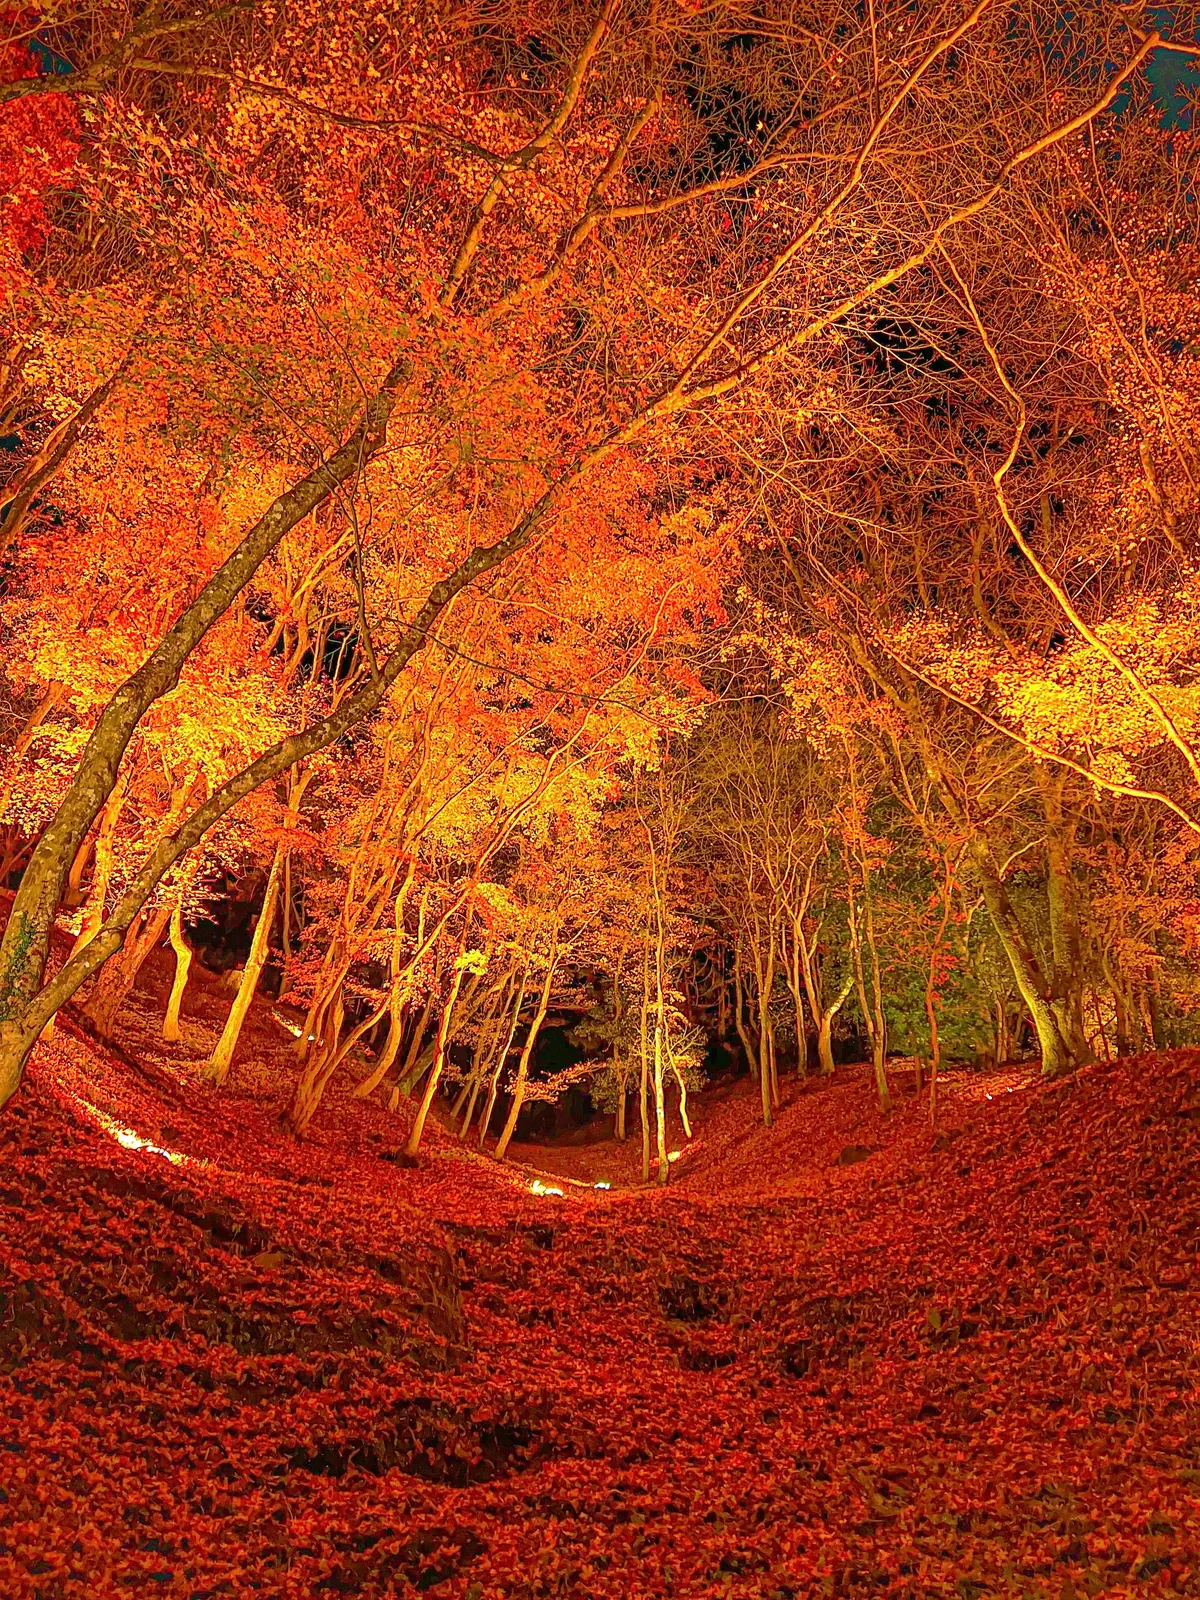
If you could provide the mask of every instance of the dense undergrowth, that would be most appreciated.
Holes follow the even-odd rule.
[[[531,1193],[529,1171],[501,1168],[436,1131],[419,1169],[396,1160],[405,1120],[339,1094],[307,1143],[278,1132],[268,1062],[218,1098],[163,1059],[119,1059],[66,1026],[40,1048],[26,1088],[0,1122],[0,1175],[5,1209],[0,1276],[0,1594],[49,1600],[145,1595],[567,1597],[1042,1596],[1200,1594],[1200,1436],[1196,1428],[1200,1054],[1185,1052],[1096,1067],[1051,1087],[1020,1071],[948,1079],[939,1137],[910,1097],[882,1121],[864,1068],[797,1089],[773,1133],[756,1127],[753,1095],[736,1090],[700,1098],[694,1137],[665,1192],[587,1187],[612,1149],[556,1155],[562,1195]]]

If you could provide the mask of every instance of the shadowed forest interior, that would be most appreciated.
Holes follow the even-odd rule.
[[[1200,244],[1196,8],[1006,0],[160,0],[13,1],[0,10],[0,1588],[21,1600],[432,1595],[433,1600],[1200,1597],[1200,1299]]]

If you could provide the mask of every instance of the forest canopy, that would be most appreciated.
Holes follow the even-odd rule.
[[[13,1095],[32,1047],[69,1002],[109,1039],[147,957],[167,940],[178,958],[164,1035],[175,1040],[193,954],[235,969],[227,1021],[199,1067],[223,1085],[256,993],[293,1007],[299,1056],[287,1119],[302,1134],[342,1064],[357,1063],[361,1095],[418,1095],[410,1156],[435,1105],[507,1148],[524,1105],[564,1095],[583,1069],[539,1067],[535,1041],[548,1016],[571,1022],[595,1102],[618,1120],[639,1109],[646,1169],[668,1176],[664,1103],[699,1086],[711,1040],[749,1066],[770,1124],[784,1071],[831,1073],[837,1051],[870,1055],[885,1109],[889,1053],[937,1074],[939,1061],[1039,1057],[1044,1073],[1196,1037],[1200,819],[1200,408],[1200,335],[1190,12],[1107,6],[616,3],[220,4],[9,7],[0,48],[0,396],[0,876],[11,900],[0,958],[0,1102]]]

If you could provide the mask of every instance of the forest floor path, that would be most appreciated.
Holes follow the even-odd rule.
[[[163,1046],[135,1005],[123,1052],[100,1047],[68,1020],[36,1053],[27,1084],[0,1123],[0,1593],[15,1600],[426,1595],[447,1600],[870,1596],[1079,1600],[1090,1595],[1200,1595],[1200,1052],[1176,1052],[1094,1067],[1052,1086],[1021,1070],[948,1077],[936,1139],[924,1103],[897,1090],[898,1110],[880,1118],[866,1069],[842,1068],[830,1083],[795,1085],[774,1131],[758,1128],[748,1086],[694,1098],[694,1131],[664,1191],[626,1186],[635,1150],[521,1151],[560,1183],[495,1163],[436,1128],[416,1170],[397,1160],[408,1119],[336,1089],[303,1145],[283,1134],[276,1117],[295,1067],[263,1014],[225,1093],[199,1087],[185,1058],[203,1054],[200,1018],[185,1051]]]

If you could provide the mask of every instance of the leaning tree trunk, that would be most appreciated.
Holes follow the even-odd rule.
[[[510,1054],[518,1025],[528,982],[529,967],[526,963],[518,986],[510,1024],[492,1064],[488,1093],[479,1125],[478,1138],[479,1148],[483,1148],[495,1106],[502,1072]]]
[[[85,1011],[102,1038],[111,1038],[118,1013],[131,992],[142,967],[159,942],[172,914],[172,902],[168,899],[143,917],[142,924],[135,935],[127,938],[120,952],[103,968],[94,993]]]
[[[180,1013],[189,975],[192,959],[192,951],[185,938],[183,928],[183,897],[182,892],[174,904],[169,925],[169,936],[176,963],[173,982],[163,1026],[163,1039],[168,1042],[179,1042],[181,1037],[180,1026]]]
[[[355,1025],[345,1038],[341,1038],[341,1021],[343,1013],[340,1006],[337,1010],[335,1024],[322,1055],[308,1064],[301,1076],[285,1121],[297,1136],[303,1135],[319,1108],[325,1091],[335,1072],[363,1036],[378,1024],[387,1006],[387,1001]]]
[[[841,988],[832,1002],[820,1009],[818,1025],[818,1054],[819,1072],[821,1076],[828,1077],[834,1075],[835,1067],[832,1054],[832,1029],[834,1021],[850,994],[854,981],[853,972],[848,972]]]
[[[111,1037],[117,1014],[132,990],[143,965],[153,950],[157,947],[168,924],[172,927],[172,942],[177,954],[176,983],[179,979],[175,925],[181,911],[183,900],[196,874],[198,862],[194,861],[185,867],[179,880],[152,913],[143,914],[137,934],[127,937],[120,951],[101,970],[94,994],[87,1008],[87,1013],[102,1037]]]
[[[464,1140],[471,1125],[482,1085],[490,1076],[508,1012],[508,1001],[517,972],[515,963],[506,974],[500,988],[496,1008],[481,1025],[470,1074],[455,1110],[455,1115],[462,1112],[457,1138]]]
[[[444,1065],[447,1042],[451,1020],[465,971],[460,959],[456,964],[447,1001],[442,1013],[436,1040],[434,1058],[425,1089],[405,1150],[407,1155],[415,1157],[418,1153],[427,1118],[437,1090]]]
[[[404,1022],[408,999],[411,994],[411,969],[406,973],[404,982],[394,981],[389,994],[389,1026],[383,1048],[371,1072],[356,1085],[353,1093],[356,1098],[365,1098],[371,1095],[387,1075],[394,1061],[403,1038]]]
[[[685,1079],[678,1069],[673,1067],[680,1093],[679,1109],[681,1121],[686,1139],[690,1140],[692,1136],[691,1126],[687,1111],[688,1091]]]
[[[259,979],[267,957],[281,872],[284,847],[282,841],[277,846],[265,890],[263,903],[237,993],[220,1039],[203,1074],[215,1085],[221,1087],[227,1078],[241,1030],[257,989]]]
[[[120,946],[128,927],[169,866],[240,798],[273,774],[264,765],[283,771],[304,753],[305,735],[289,737],[232,780],[197,811],[172,842],[160,844],[127,892],[109,937],[97,936],[85,960],[43,987],[52,931],[67,873],[90,828],[116,786],[123,757],[140,722],[150,707],[176,687],[187,661],[211,628],[226,612],[286,534],[358,474],[385,442],[388,419],[411,372],[411,362],[401,357],[366,406],[361,423],[340,448],[292,488],[276,498],[101,713],[82,752],[71,787],[41,837],[22,876],[0,946],[0,1107],[16,1090],[33,1043],[56,1009]],[[335,716],[307,733],[320,738],[314,749],[330,741],[324,735]]]

